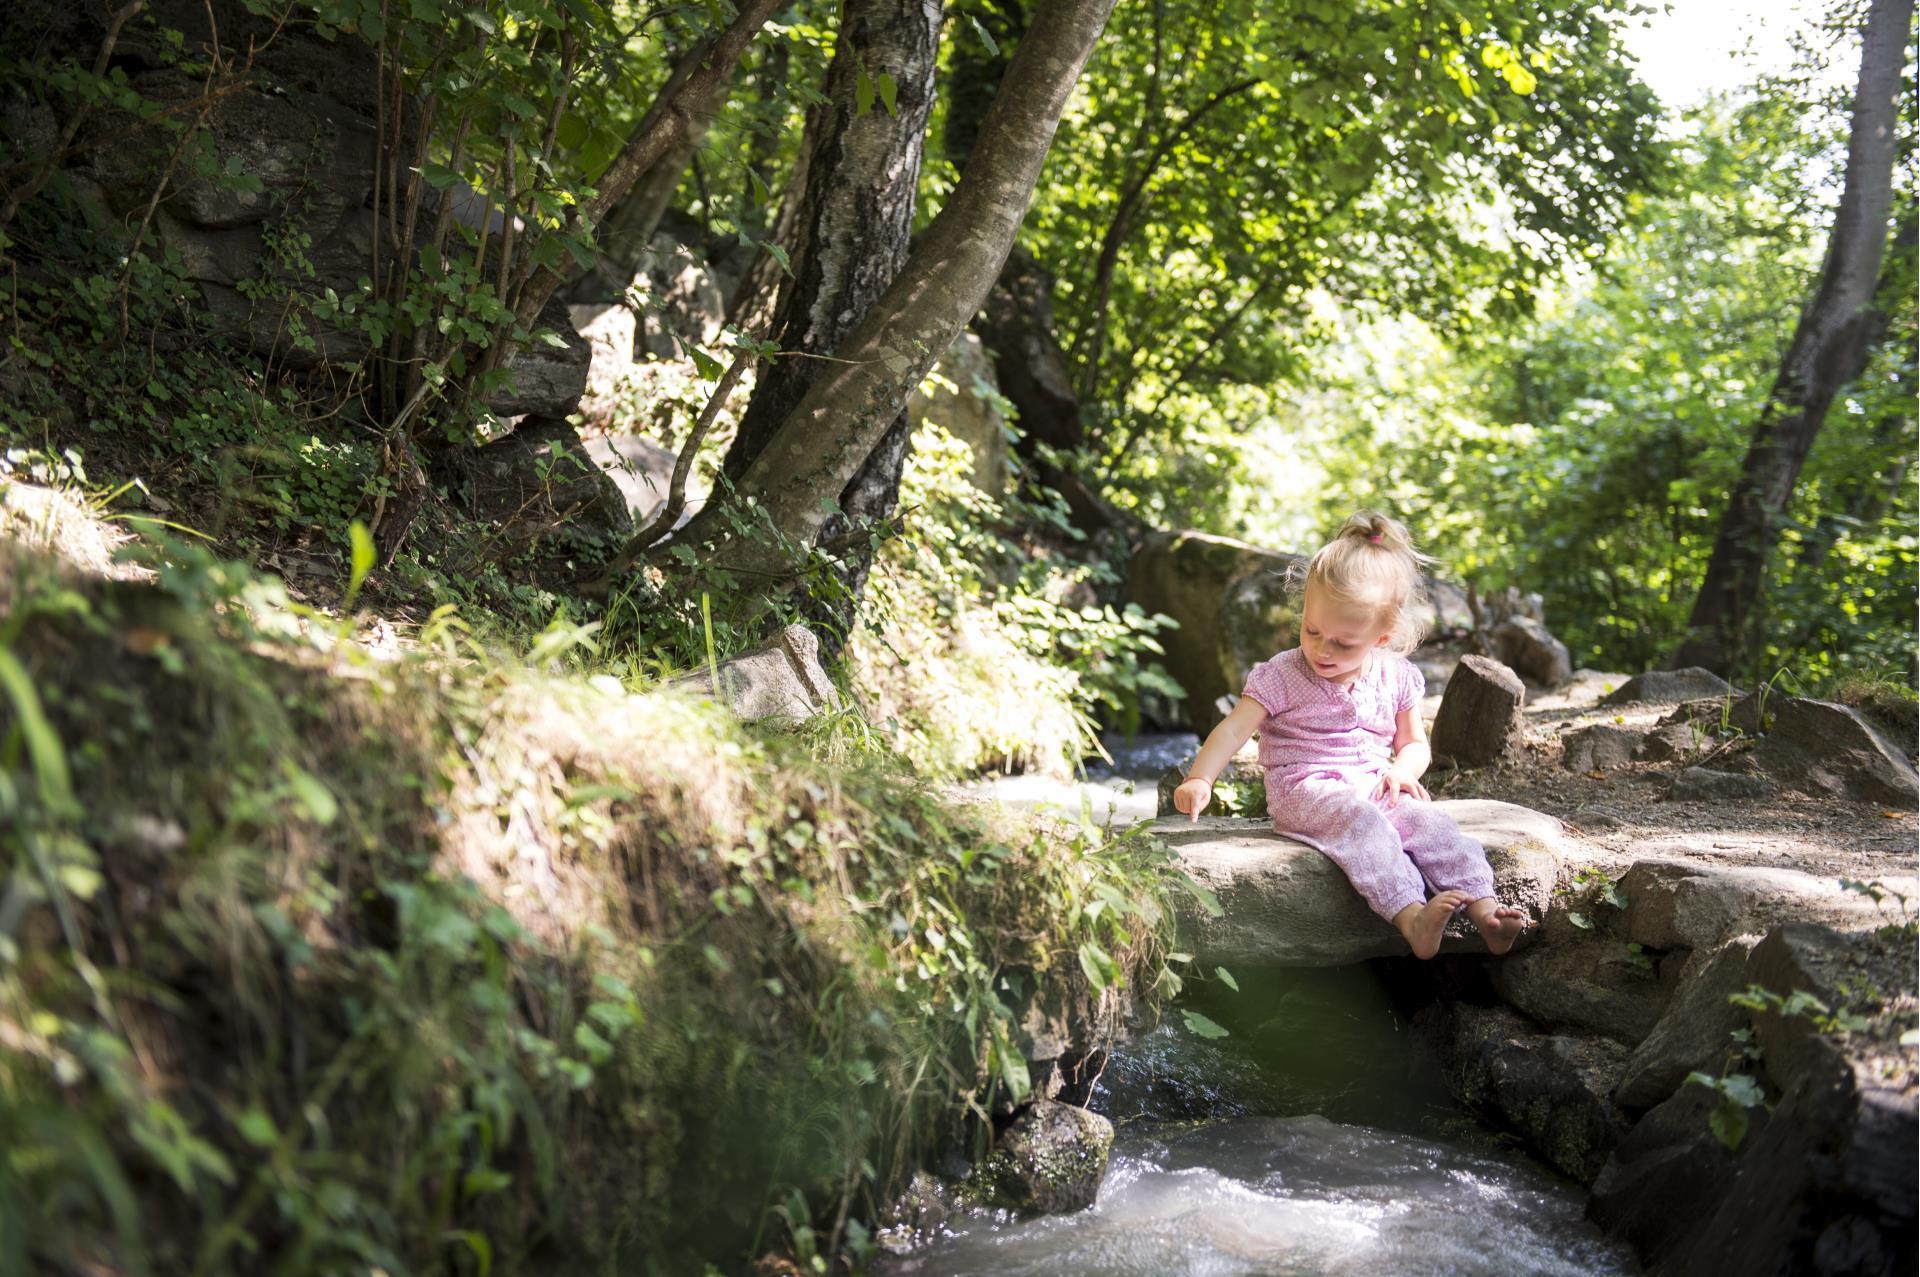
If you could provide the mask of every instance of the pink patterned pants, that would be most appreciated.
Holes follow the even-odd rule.
[[[1373,911],[1390,921],[1408,905],[1424,904],[1432,892],[1459,890],[1472,899],[1494,896],[1494,881],[1483,847],[1431,803],[1402,793],[1391,807],[1369,796],[1380,775],[1353,777],[1321,772],[1269,786],[1269,807],[1275,830],[1317,849],[1335,862]]]

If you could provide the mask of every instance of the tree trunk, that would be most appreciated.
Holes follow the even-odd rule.
[[[1022,220],[1063,108],[1110,12],[1114,0],[1052,0],[1040,7],[1016,54],[979,134],[961,182],[914,249],[899,276],[841,344],[832,360],[739,478],[737,493],[764,507],[776,527],[798,543],[813,543],[844,490],[898,417],[908,397],[976,312],[1003,264]],[[717,546],[712,559],[722,568],[779,575],[790,569],[776,547],[730,538]],[[711,505],[684,530],[683,542],[720,541],[717,510]]]
[[[908,254],[928,114],[931,110],[940,18],[939,0],[849,0],[827,80],[827,103],[815,109],[807,127],[809,144],[790,251],[792,273],[780,291],[770,337],[782,353],[763,369],[724,464],[725,474],[737,482],[825,371],[845,338],[896,278]],[[893,513],[907,449],[905,412],[897,411],[884,436],[834,498],[842,514],[818,528],[822,540],[845,533],[847,518],[883,520]],[[850,599],[864,587],[871,554],[862,547],[843,560],[840,571]],[[877,88],[881,76],[892,77],[896,99],[890,112]],[[829,633],[844,632],[850,609],[843,607],[830,616]]]
[[[1897,103],[1913,0],[1873,0],[1865,28],[1843,191],[1817,291],[1801,317],[1754,432],[1690,618],[1689,634],[1669,663],[1673,666],[1702,665],[1725,674],[1746,658],[1746,636],[1778,530],[1809,449],[1835,396],[1864,369],[1882,321],[1873,303],[1888,239]]]

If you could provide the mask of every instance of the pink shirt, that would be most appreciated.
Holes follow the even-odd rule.
[[[1384,771],[1391,762],[1397,713],[1417,705],[1424,692],[1424,675],[1404,656],[1375,650],[1355,680],[1345,686],[1322,678],[1309,667],[1297,646],[1253,667],[1243,693],[1268,711],[1259,728],[1259,762],[1268,772],[1268,781],[1288,785],[1306,774],[1334,772],[1351,779]]]

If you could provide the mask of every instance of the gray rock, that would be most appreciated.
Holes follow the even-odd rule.
[[[536,329],[552,330],[563,343],[558,349],[538,340],[510,356],[505,365],[509,385],[489,398],[486,405],[502,418],[523,415],[563,417],[573,412],[585,391],[592,348],[573,328],[566,305],[551,299],[536,317]]]
[[[1494,627],[1487,635],[1487,643],[1493,656],[1525,678],[1549,688],[1561,686],[1572,679],[1572,665],[1568,647],[1547,630],[1541,620],[1530,616],[1510,616]]]
[[[1643,733],[1609,724],[1595,724],[1567,733],[1563,740],[1563,764],[1567,769],[1583,773],[1622,766],[1633,760],[1644,739]]]
[[[1634,761],[1647,762],[1665,762],[1689,758],[1705,752],[1716,742],[1703,724],[1688,721],[1662,724],[1646,734],[1633,755]]]
[[[1775,697],[1770,703],[1766,735],[1752,755],[1755,763],[1785,786],[1812,795],[1886,804],[1911,809],[1920,799],[1920,780],[1901,747],[1894,745],[1852,708],[1836,703],[1796,697]]]
[[[979,1173],[999,1203],[1022,1213],[1062,1213],[1080,1210],[1092,1205],[1107,1166],[1114,1133],[1110,1121],[1086,1109],[1042,1099],[1032,1104],[1001,1134]]]
[[[1371,911],[1335,864],[1319,851],[1276,833],[1263,821],[1206,817],[1195,823],[1176,815],[1156,820],[1152,832],[1173,850],[1188,873],[1217,896],[1224,916],[1211,919],[1190,897],[1180,900],[1182,944],[1203,963],[1242,967],[1334,966],[1408,953],[1399,931]],[[1500,899],[1539,920],[1546,916],[1563,858],[1577,858],[1581,851],[1552,817],[1511,804],[1483,800],[1447,800],[1436,805],[1486,847]],[[1442,943],[1442,953],[1486,953],[1483,939],[1458,918]]]
[[[1668,800],[1679,802],[1715,802],[1748,801],[1770,797],[1776,792],[1776,785],[1763,777],[1712,770],[1697,766],[1688,768],[1675,775],[1666,796]]]
[[[655,234],[632,282],[648,294],[652,303],[639,339],[641,351],[664,360],[682,359],[682,344],[709,345],[717,339],[725,322],[726,299],[702,255],[663,232]]]
[[[1913,1272],[1916,1184],[1914,1149],[1920,1130],[1910,1058],[1850,1056],[1857,1043],[1817,1032],[1805,1018],[1761,1014],[1754,1016],[1765,1075],[1778,1092],[1768,1107],[1747,1110],[1753,1126],[1731,1154],[1708,1135],[1706,1122],[1717,1100],[1707,1088],[1689,1084],[1646,1116],[1621,1145],[1595,1187],[1591,1211],[1601,1223],[1627,1231],[1655,1274],[1727,1272],[1829,1276]],[[1779,992],[1830,985],[1866,940],[1795,925],[1770,933],[1747,959],[1746,976]],[[1911,951],[1904,945],[1883,955],[1910,976]],[[1784,1032],[1768,1036],[1769,1018]]]
[[[1244,817],[1265,817],[1267,813],[1264,771],[1254,761],[1236,756],[1215,780],[1215,794],[1205,814]],[[1188,774],[1188,765],[1177,765],[1164,771],[1158,782],[1156,815],[1164,817],[1178,815],[1173,803],[1173,792]],[[1230,786],[1241,804],[1230,811],[1223,806],[1220,797],[1222,786]]]
[[[627,305],[611,302],[570,304],[567,309],[572,326],[591,347],[588,374],[579,409],[584,425],[621,433],[631,429],[633,422],[620,420],[626,404],[621,400],[628,376],[634,371],[638,328],[637,317]]]
[[[1007,490],[1008,452],[1005,420],[1000,405],[1006,403],[999,391],[992,362],[978,337],[964,331],[933,371],[935,375],[909,398],[907,409],[911,429],[918,429],[927,421],[938,425],[969,447],[973,454],[972,485],[986,494],[999,499]]]
[[[1488,657],[1463,656],[1448,684],[1433,726],[1431,748],[1434,755],[1467,767],[1489,764],[1518,747],[1524,736],[1524,721],[1521,711],[1525,698],[1525,686],[1514,672]]]
[[[1605,705],[1616,705],[1636,702],[1675,703],[1699,698],[1728,696],[1733,692],[1731,685],[1711,671],[1700,667],[1689,667],[1678,670],[1653,670],[1636,675],[1601,701]]]
[[[632,530],[626,504],[618,487],[593,463],[573,426],[561,418],[527,420],[503,439],[456,454],[450,461],[475,517],[499,524],[508,540],[528,543],[550,536],[616,538]]]
[[[1696,1085],[1686,1087],[1642,1116],[1617,1145],[1592,1186],[1589,1209],[1592,1218],[1610,1232],[1626,1238],[1643,1258],[1656,1259],[1669,1255],[1712,1213],[1731,1185],[1737,1160],[1712,1133],[1707,1122],[1719,1100],[1713,1091]],[[1751,1120],[1762,1127],[1767,1120],[1766,1111],[1756,1109]],[[1736,1271],[1709,1267],[1708,1272]],[[1650,1271],[1671,1271],[1662,1266]]]
[[[1623,942],[1598,940],[1583,944],[1543,944],[1488,966],[1494,986],[1504,1000],[1549,1029],[1580,1029],[1601,1033],[1631,1048],[1647,1036],[1660,1019],[1669,993],[1650,968],[1634,964]]]
[[[1763,932],[1784,921],[1819,921],[1842,927],[1872,928],[1884,921],[1870,899],[1840,889],[1837,880],[1784,869],[1708,866],[1679,860],[1647,859],[1634,863],[1617,884],[1628,902],[1625,912],[1626,939],[1660,951],[1681,948],[1710,953],[1738,935]],[[1888,884],[1913,895],[1912,879],[1888,878]]]
[[[745,722],[770,719],[803,720],[839,703],[838,693],[818,661],[818,640],[803,626],[794,623],[757,649],[718,663],[719,700]],[[713,695],[713,681],[708,671],[700,670],[672,681],[671,686],[706,695]]]
[[[597,435],[584,441],[583,450],[607,475],[620,492],[635,527],[647,524],[667,501],[676,456],[649,437],[635,434]]]
[[[1533,1152],[1580,1183],[1593,1183],[1626,1127],[1610,1100],[1626,1058],[1626,1049],[1604,1037],[1543,1033],[1509,1008],[1442,1004],[1421,1012],[1416,1021],[1437,1047],[1448,1082],[1460,1099],[1486,1118],[1519,1134]]]
[[[955,1213],[954,1192],[948,1184],[924,1170],[916,1170],[906,1188],[884,1214],[875,1239],[879,1246],[890,1254],[906,1255],[933,1238],[946,1226]]]
[[[1698,1070],[1719,1076],[1733,1046],[1730,1035],[1747,1023],[1747,1013],[1729,1003],[1728,997],[1747,988],[1746,963],[1758,936],[1736,937],[1716,951],[1697,950],[1683,972],[1676,993],[1660,1020],[1630,1056],[1616,1099],[1624,1108],[1648,1109],[1674,1096],[1689,1073]]]

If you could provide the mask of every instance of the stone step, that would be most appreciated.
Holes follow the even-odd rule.
[[[1157,819],[1152,831],[1175,851],[1189,873],[1218,898],[1224,916],[1212,918],[1192,899],[1182,899],[1182,942],[1201,963],[1255,968],[1334,966],[1409,953],[1403,937],[1364,903],[1336,865],[1319,851],[1274,832],[1264,820],[1206,816],[1194,823],[1181,815]],[[1436,805],[1487,848],[1501,901],[1525,910],[1536,924],[1546,916],[1563,859],[1582,859],[1582,849],[1555,818],[1514,804],[1485,800],[1442,800]],[[1484,940],[1457,918],[1442,945],[1442,953],[1485,953]]]

